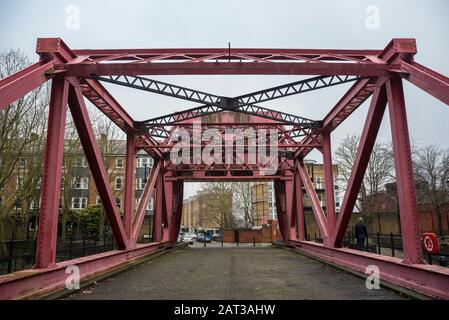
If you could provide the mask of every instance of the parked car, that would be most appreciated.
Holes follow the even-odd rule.
[[[221,237],[219,233],[215,233],[212,235],[212,239],[215,241],[220,241]]]
[[[178,236],[177,242],[180,243],[184,241],[184,234],[180,233]]]
[[[193,244],[193,242],[192,235],[190,234],[185,234],[183,238],[183,241],[184,243]]]
[[[205,233],[198,233],[197,238],[197,242],[203,242],[210,243],[212,239],[210,235]]]

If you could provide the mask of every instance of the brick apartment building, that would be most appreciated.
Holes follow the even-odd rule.
[[[0,189],[0,210],[4,207],[10,207],[11,214],[3,216],[15,215],[24,217],[29,216],[28,222],[18,219],[14,237],[18,239],[27,237],[35,231],[40,201],[40,176],[36,176],[34,180],[39,180],[32,183],[31,172],[37,161],[42,161],[42,153],[23,154],[17,164],[12,175]],[[94,205],[102,205],[96,189],[95,183],[81,149],[77,152],[65,155],[61,188],[60,210],[66,205],[71,210],[82,210]],[[102,154],[110,180],[112,191],[115,196],[118,209],[122,212],[123,201],[125,162],[126,141],[118,140],[113,152]],[[136,208],[141,198],[146,180],[153,165],[153,159],[142,151],[135,156],[136,174],[136,179],[134,183]],[[153,213],[153,197],[149,202],[142,229],[141,236],[150,234]],[[14,194],[21,188],[28,188],[27,195],[19,201],[15,200]],[[69,190],[64,190],[65,183],[67,178],[71,180]],[[4,221],[4,225],[8,225],[8,221]],[[7,232],[7,237],[12,236]],[[0,166],[2,162],[0,158]]]

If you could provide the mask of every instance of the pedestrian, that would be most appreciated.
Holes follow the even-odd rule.
[[[361,217],[359,217],[357,223],[355,227],[355,235],[357,242],[357,246],[359,250],[365,251],[365,243],[367,236],[368,238],[367,229],[364,223],[363,222],[363,218]]]

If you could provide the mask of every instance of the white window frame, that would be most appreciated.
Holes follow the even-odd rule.
[[[86,208],[88,203],[88,198],[84,197],[72,197],[71,208],[74,210],[81,210]],[[75,199],[78,200],[78,206],[75,206]]]
[[[76,158],[74,161],[73,167],[80,168],[86,168],[88,167],[86,159],[83,157],[79,158]]]
[[[121,190],[123,189],[124,179],[122,176],[117,176],[115,179],[115,189],[117,190]],[[118,188],[118,181],[120,181],[120,185]]]
[[[89,185],[89,178],[87,177],[74,177],[73,180],[74,189],[81,190],[87,190]],[[78,182],[79,179],[79,184]]]
[[[116,167],[117,169],[121,169],[124,168],[125,163],[125,159],[123,158],[117,158],[116,161]],[[120,166],[119,164],[120,162]]]
[[[38,209],[40,208],[40,204],[41,200],[40,197],[38,202],[37,200],[37,206],[36,203],[35,199],[31,200],[30,204],[30,208],[31,210]]]
[[[122,207],[122,199],[121,197],[117,197],[116,199],[115,197],[115,201],[117,208],[121,209]]]
[[[146,182],[144,178],[137,178],[136,181],[136,190],[144,190]]]
[[[145,156],[143,157],[139,157],[137,160],[137,166],[140,168],[144,168],[146,163],[147,167],[148,168],[152,167],[153,163],[152,158],[150,157]]]

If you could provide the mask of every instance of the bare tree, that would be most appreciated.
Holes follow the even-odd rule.
[[[234,220],[232,211],[233,193],[233,187],[231,182],[222,181],[220,182],[209,182],[204,185],[200,195],[205,206],[203,218],[203,225],[217,225],[221,228],[234,228]]]
[[[414,164],[415,176],[418,180],[427,182],[428,189],[423,191],[424,198],[430,202],[436,212],[438,223],[438,233],[443,236],[442,217],[442,212],[444,207],[448,205],[449,201],[449,149],[440,147],[436,145],[427,145],[417,149],[414,153]]]
[[[233,188],[234,196],[234,209],[236,210],[235,214],[238,216],[239,220],[243,220],[244,227],[248,228],[252,226],[251,198],[251,184],[247,182],[238,182],[234,184]]]
[[[93,122],[95,132],[97,137],[100,137],[99,141],[99,145],[106,171],[108,172],[109,179],[115,198],[121,198],[124,190],[124,178],[122,169],[118,169],[116,166],[117,155],[121,153],[119,148],[123,147],[123,134],[114,123],[104,116],[97,113],[92,116],[96,118]],[[103,209],[100,215],[99,228],[98,232],[100,237],[100,241],[102,241],[102,236],[104,233],[105,213]],[[116,178],[121,178],[122,184],[122,188],[117,188],[115,184]]]
[[[374,196],[381,191],[388,182],[392,181],[394,168],[394,160],[390,145],[385,143],[375,143],[360,190],[356,204],[356,209],[369,217],[373,210],[375,198]],[[342,141],[336,151],[334,158],[339,167],[339,173],[342,184],[346,183],[349,179],[356,156],[359,143],[360,137],[356,135],[347,135]]]
[[[46,109],[49,99],[48,84],[39,87],[10,105],[0,112],[0,195],[1,199],[0,212],[0,241],[5,240],[6,237],[15,235],[17,221],[25,222],[26,226],[30,213],[29,207],[32,198],[36,198],[36,190],[40,180],[42,160],[35,159],[34,154],[42,155],[43,145],[43,139],[46,123]],[[4,78],[28,66],[30,62],[26,55],[19,50],[9,49],[0,52],[0,78]]]

